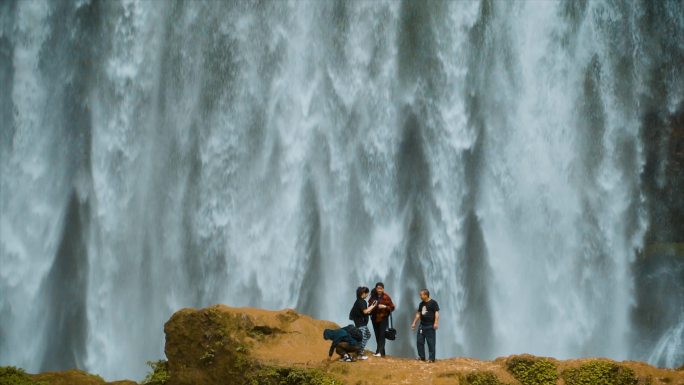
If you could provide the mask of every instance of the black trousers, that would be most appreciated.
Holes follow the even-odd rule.
[[[385,335],[385,331],[388,327],[390,319],[386,318],[377,324],[374,320],[372,323],[375,337],[377,343],[376,354],[378,353],[385,357],[385,341],[386,343]]]
[[[350,354],[352,358],[355,358],[358,353],[359,355],[359,346],[355,346],[343,341],[344,342],[341,342],[336,346],[335,351],[338,355],[343,356],[345,355],[343,354]]]
[[[417,335],[417,348],[420,359],[425,360],[425,343],[427,340],[429,355],[429,360],[434,361],[436,353],[436,331],[432,325],[420,325]]]

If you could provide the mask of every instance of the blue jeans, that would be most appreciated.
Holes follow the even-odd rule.
[[[417,336],[417,348],[420,359],[425,360],[425,342],[427,341],[429,353],[429,360],[434,361],[436,353],[436,331],[432,325],[424,325],[420,324]]]

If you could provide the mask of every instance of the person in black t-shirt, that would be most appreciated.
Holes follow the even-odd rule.
[[[435,362],[436,346],[436,331],[439,326],[439,306],[437,302],[430,298],[430,292],[426,289],[422,289],[420,292],[421,301],[412,324],[412,329],[416,330],[416,324],[420,319],[420,324],[417,335],[417,348],[420,361],[425,361],[425,342],[427,341],[429,353],[429,362]]]
[[[359,353],[360,353],[359,359],[364,360],[368,358],[365,354],[365,347],[371,335],[367,325],[369,320],[369,315],[378,304],[375,303],[368,307],[365,299],[369,294],[369,287],[358,287],[356,291],[356,300],[350,312],[349,319],[353,321],[355,326],[361,331],[363,339],[362,339]]]

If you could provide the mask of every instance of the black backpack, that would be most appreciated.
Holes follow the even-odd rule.
[[[350,336],[359,342],[362,342],[363,338],[362,332],[356,327],[355,326],[350,324],[350,325],[343,327],[343,329],[347,331]]]

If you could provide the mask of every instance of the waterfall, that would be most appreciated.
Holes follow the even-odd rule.
[[[649,237],[658,239],[657,214],[668,207],[652,193],[652,186],[665,186],[669,144],[684,103],[684,4],[679,1],[311,1],[158,2],[137,0],[79,1],[20,0],[0,2],[0,364],[40,371],[79,367],[109,378],[143,378],[147,361],[163,357],[163,323],[179,308],[222,304],[277,309],[288,307],[345,325],[356,287],[382,281],[398,307],[394,318],[400,337],[389,345],[388,355],[413,356],[415,345],[409,326],[419,300],[418,290],[426,286],[442,307],[438,357],[469,356],[487,359],[519,352],[564,358],[602,356],[673,366],[684,363],[682,323],[684,290],[663,290],[659,301],[671,314],[656,326],[638,320],[645,291],[637,265]],[[676,283],[684,269],[662,280]],[[670,265],[654,258],[651,269]]]

